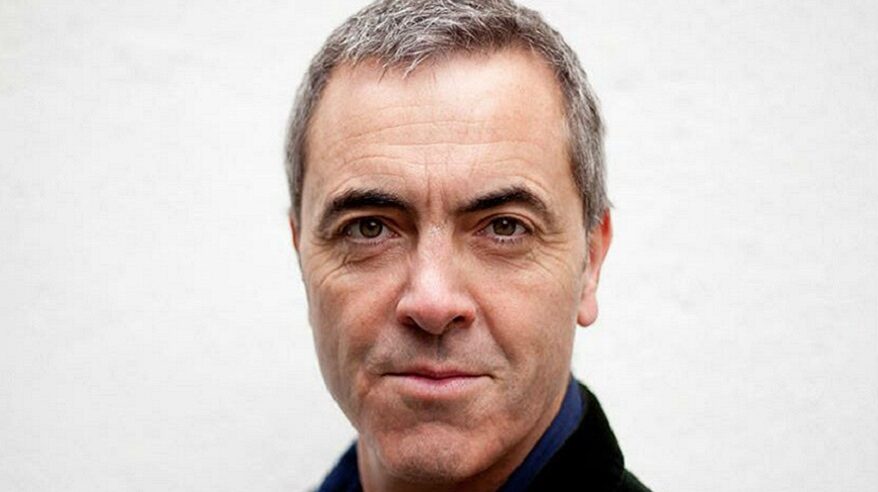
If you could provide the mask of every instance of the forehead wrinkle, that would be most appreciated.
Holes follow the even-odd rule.
[[[524,135],[510,135],[508,131],[500,131],[488,122],[462,122],[454,120],[432,121],[398,123],[388,126],[378,125],[374,128],[362,129],[352,135],[341,131],[332,133],[333,138],[329,140],[322,140],[315,155],[342,156],[344,160],[349,160],[363,148],[372,149],[376,147],[387,148],[421,147],[435,145],[458,146],[486,146],[506,144],[515,144],[540,147],[540,152],[544,152],[539,141]],[[407,131],[414,127],[415,131]]]
[[[488,122],[483,119],[470,119],[455,118],[437,119],[430,117],[422,120],[401,122],[389,125],[381,125],[377,128],[371,129],[366,129],[360,132],[344,136],[345,139],[357,139],[364,136],[384,133],[407,128],[426,126],[433,128],[445,126],[458,126],[463,127],[456,133],[467,134],[473,133],[471,127],[486,127]],[[485,129],[490,131],[490,128]]]
[[[436,127],[459,123],[448,120],[437,124],[429,121],[363,130],[353,137],[343,132],[336,132],[331,139],[316,139],[312,142],[311,159],[312,163],[322,161],[344,165],[363,159],[371,157],[378,159],[399,160],[405,158],[400,155],[408,148],[412,149],[435,146],[440,147],[482,147],[506,144],[514,144],[540,147],[538,143],[524,138],[517,138],[499,134],[495,131],[488,129],[476,132],[472,128],[455,130],[450,134]],[[395,135],[387,135],[394,130],[412,126],[421,126],[425,128],[414,132],[400,132]],[[469,128],[477,125],[468,123]]]

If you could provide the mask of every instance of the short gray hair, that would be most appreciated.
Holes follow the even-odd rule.
[[[458,52],[488,52],[514,46],[528,48],[541,56],[553,70],[564,95],[564,108],[568,132],[572,173],[583,200],[585,222],[588,230],[597,225],[610,205],[606,193],[602,136],[603,128],[596,100],[577,56],[558,32],[549,26],[537,12],[518,5],[511,0],[377,0],[348,19],[332,33],[313,59],[297,93],[289,124],[286,151],[286,167],[293,218],[300,221],[303,181],[306,168],[307,133],[314,111],[334,68],[344,63],[355,65],[361,61],[376,59],[385,69],[400,68],[406,76],[426,60],[442,58]]]

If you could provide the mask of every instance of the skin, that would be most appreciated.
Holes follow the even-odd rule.
[[[535,55],[515,48],[487,54],[454,56],[421,67],[406,77],[370,62],[335,69],[311,124],[300,221],[290,220],[308,297],[310,319],[321,369],[328,389],[359,433],[358,454],[361,479],[366,490],[495,490],[521,462],[557,414],[568,380],[575,325],[590,326],[598,315],[595,294],[601,266],[612,236],[609,215],[587,235],[584,225],[582,201],[571,174],[560,90],[549,68]]]

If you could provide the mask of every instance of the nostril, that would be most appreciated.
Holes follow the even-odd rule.
[[[406,316],[402,321],[403,326],[407,327],[408,328],[419,328],[420,326],[418,322],[412,317],[410,316]]]
[[[451,318],[447,318],[443,322],[440,318],[432,319],[426,316],[422,317],[409,315],[400,318],[400,322],[404,327],[432,333],[437,335],[456,328],[464,328],[468,326],[471,318],[466,315],[458,315]]]

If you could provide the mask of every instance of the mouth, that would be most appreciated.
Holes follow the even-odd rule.
[[[469,396],[490,379],[488,375],[455,369],[434,368],[426,367],[418,367],[396,372],[385,373],[384,377],[392,384],[398,392],[416,398],[430,400],[446,400],[463,398]]]

